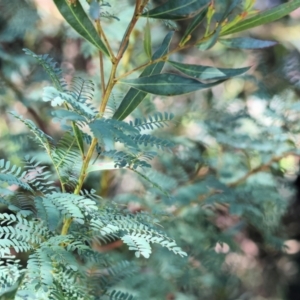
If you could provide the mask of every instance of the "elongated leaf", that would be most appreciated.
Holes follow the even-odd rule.
[[[221,18],[220,17],[220,22],[221,22],[227,18],[232,12],[242,1],[243,0],[229,0],[231,1],[226,1],[228,2],[226,6],[227,6]]]
[[[273,46],[277,44],[278,43],[274,41],[270,41],[260,40],[248,37],[246,37],[244,38],[222,39],[218,40],[224,45],[231,48],[246,49],[257,49],[269,47]]]
[[[204,9],[194,17],[191,21],[182,38],[180,42],[180,44],[184,44],[188,39],[189,41],[190,36],[195,29],[199,26],[204,19],[206,15],[208,10],[207,7]]]
[[[132,88],[131,87],[123,99],[120,105],[116,111],[113,116],[114,119],[121,120],[125,119],[143,100],[148,93]],[[170,31],[166,36],[158,50],[154,53],[152,58],[153,60],[163,56],[168,53],[170,44],[175,31]],[[149,76],[155,74],[159,74],[162,70],[164,66],[165,62],[159,62],[146,67],[139,77]]]
[[[204,51],[209,49],[214,46],[217,41],[218,38],[221,30],[221,26],[219,26],[215,31],[214,33],[200,41],[201,42],[197,43],[197,46],[199,50]]]
[[[100,38],[97,32],[92,23],[83,9],[79,1],[76,2],[76,4],[69,4],[69,0],[53,0],[62,15],[65,19],[72,27],[76,31],[87,40],[95,46],[101,51],[105,54],[109,56],[109,53],[106,47]]]
[[[144,48],[145,52],[149,59],[151,59],[152,55],[152,51],[151,34],[151,30],[148,18],[147,21],[145,28],[144,37]]]
[[[300,7],[300,0],[294,0],[280,5],[279,5],[271,9],[264,11],[261,12],[253,16],[238,23],[237,24],[221,34],[222,36],[230,34],[235,33],[255,27],[261,25],[275,21],[287,15],[296,9]]]
[[[119,82],[131,86],[135,88],[151,94],[167,96],[179,95],[188,93],[207,88],[209,88],[224,81],[220,81],[206,84],[194,79],[180,76],[180,75],[166,73],[162,74],[153,75],[148,77],[142,77],[135,79],[127,80],[123,80]]]
[[[190,18],[197,14],[197,12],[210,2],[209,0],[170,0],[162,5],[142,14],[142,16],[147,17],[161,19],[178,20],[183,19]]]
[[[199,79],[204,80],[221,79],[225,79],[236,76],[240,75],[246,72],[251,68],[249,67],[239,68],[235,69],[223,68],[216,68],[208,66],[195,65],[189,64],[184,64],[172,61],[168,61],[171,65],[183,73],[189,76]]]

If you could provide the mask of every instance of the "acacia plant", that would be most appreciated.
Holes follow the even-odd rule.
[[[0,160],[1,203],[7,206],[11,213],[0,213],[0,253],[1,257],[0,274],[1,293],[13,299],[123,299],[134,299],[127,293],[112,289],[115,282],[135,269],[128,261],[113,264],[109,256],[98,252],[95,247],[95,242],[102,244],[121,239],[139,257],[150,258],[153,244],[157,244],[182,257],[189,255],[158,226],[156,217],[142,212],[132,213],[121,209],[115,205],[104,202],[93,190],[89,191],[83,187],[89,173],[115,169],[125,169],[136,173],[166,196],[170,197],[164,189],[145,175],[144,169],[151,168],[150,162],[159,154],[148,147],[163,149],[173,147],[173,142],[149,134],[152,129],[166,126],[173,118],[173,114],[158,112],[146,118],[124,121],[149,94],[164,96],[175,96],[213,87],[232,77],[244,74],[249,68],[228,69],[188,64],[173,59],[175,53],[192,48],[198,49],[199,53],[208,50],[218,42],[230,48],[249,49],[269,47],[276,43],[272,41],[263,41],[248,37],[232,37],[231,35],[281,18],[300,6],[300,0],[295,0],[260,13],[253,9],[255,0],[169,0],[160,5],[148,0],[135,0],[132,17],[116,51],[106,33],[103,18],[117,18],[105,10],[111,3],[103,1],[54,0],[55,5],[71,27],[96,48],[99,54],[101,97],[99,108],[95,107],[94,83],[76,76],[70,83],[65,81],[61,70],[47,54],[38,55],[25,48],[25,53],[35,59],[50,76],[53,86],[45,88],[43,99],[54,107],[52,115],[60,123],[64,133],[58,141],[44,132],[33,122],[13,113],[32,133],[36,142],[47,154],[52,167],[45,166],[34,157],[25,156],[23,169],[5,160]],[[144,22],[144,63],[125,71],[119,67],[131,45],[130,39],[138,22]],[[150,39],[154,33],[150,26],[154,22],[164,21],[170,30],[157,48]],[[174,39],[173,23],[184,19],[188,21],[185,31]],[[121,102],[112,112],[108,105],[115,92],[124,92]],[[29,255],[25,267],[21,264],[18,255],[22,251]],[[164,72],[164,65],[176,71]],[[85,10],[89,5],[89,15]],[[15,184],[18,188],[12,189]]]

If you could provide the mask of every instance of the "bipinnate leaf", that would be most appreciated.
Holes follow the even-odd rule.
[[[70,1],[66,0],[54,0],[54,2],[60,12],[64,18],[71,26],[71,27],[87,40],[99,49],[100,51],[109,56],[109,53],[106,47],[100,38],[95,28],[80,4],[80,1],[78,1],[74,4],[70,3]]]
[[[142,236],[131,234],[132,235],[127,234],[129,235],[125,235],[121,238],[123,242],[129,246],[129,250],[134,250],[135,252],[136,250],[135,255],[138,259],[141,255],[145,257],[145,258],[149,258],[152,251],[151,248],[149,241],[148,241]]]
[[[196,15],[198,11],[202,9],[206,5],[211,1],[208,0],[170,0],[165,3],[161,5],[142,14],[142,16],[147,17],[161,19],[177,20],[190,18]]]
[[[220,39],[219,42],[226,46],[231,48],[244,49],[256,49],[265,48],[273,46],[277,44],[277,42],[273,41],[260,40],[248,37],[240,37],[242,38],[224,39]]]
[[[146,97],[147,93],[140,90],[134,88],[130,88],[116,111],[113,116],[114,119],[121,120],[125,119],[143,100]],[[169,49],[170,44],[175,31],[170,31],[166,36],[163,41],[161,45],[153,55],[152,60],[154,60],[167,54]],[[155,63],[146,67],[142,73],[141,72],[140,78],[146,76],[154,75],[155,74],[159,74],[162,70],[164,66],[165,62],[161,62]]]
[[[45,71],[47,72],[51,79],[57,90],[62,92],[67,90],[67,84],[64,79],[62,75],[62,70],[58,67],[57,66],[57,62],[53,61],[53,60],[48,54],[42,55],[38,55],[31,51],[31,50],[25,48],[22,50],[26,53],[25,54],[30,56],[34,58],[38,63],[38,64],[42,66]],[[56,106],[58,104],[54,105],[52,103],[52,106]],[[53,89],[52,87],[52,93],[54,88]],[[48,101],[50,100],[45,100]]]
[[[179,63],[174,61],[168,61],[169,65],[170,64],[178,70],[187,75],[201,80],[207,80],[226,79],[231,77],[238,76],[246,72],[251,68],[249,67],[239,68],[235,69],[225,68],[218,68],[207,66],[188,64]]]
[[[105,146],[106,150],[107,149],[113,146],[114,141],[117,141],[127,145],[129,147],[135,148],[136,144],[130,136],[131,135],[139,134],[139,131],[135,128],[129,125],[128,123],[119,121],[112,119],[107,119],[101,118],[103,119],[99,119],[92,121],[94,122],[89,123],[89,126],[94,135],[98,140],[101,145]]]
[[[260,12],[253,16],[238,23],[221,34],[222,36],[242,31],[258,26],[268,23],[273,22],[287,15],[296,9],[300,7],[300,0],[294,0],[280,5],[279,5],[271,9],[264,11]]]
[[[124,80],[120,80],[120,83],[126,84],[145,92],[157,95],[167,96],[180,95],[185,94],[199,90],[209,88],[222,82],[223,81],[219,81],[212,83],[203,83],[197,80],[190,78],[181,76],[175,74],[165,73],[163,74],[159,74],[146,77],[142,77],[135,79]]]
[[[144,49],[146,54],[149,59],[151,59],[152,55],[152,51],[151,34],[151,30],[148,18],[147,20],[144,33]]]

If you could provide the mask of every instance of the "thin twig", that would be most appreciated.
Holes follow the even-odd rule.
[[[141,65],[121,75],[114,80],[118,81],[123,78],[128,76],[133,73],[139,70],[148,66],[162,61],[166,61],[171,54],[190,48],[195,46],[196,45],[201,44],[201,42],[210,38],[215,32],[216,31],[212,31],[208,36],[204,36],[195,43],[183,45],[180,45],[174,49],[170,51],[166,54],[156,59],[148,61],[148,62]]]
[[[100,73],[101,83],[102,97],[102,99],[105,93],[106,88],[105,85],[104,68],[103,59],[103,55],[101,51],[99,51],[99,55],[100,67]]]
[[[110,95],[116,83],[117,82],[115,78],[118,65],[121,60],[127,45],[131,33],[139,17],[140,12],[141,12],[148,1],[144,1],[141,5],[141,0],[137,0],[135,9],[133,17],[131,22],[126,33],[126,35],[122,42],[116,59],[111,59],[112,65],[110,76],[107,85],[105,89],[102,89],[102,100],[99,109],[100,116],[102,116],[104,112]],[[79,194],[87,174],[86,172],[98,141],[96,138],[93,138],[91,144],[85,157],[82,165],[77,185],[74,191],[74,194]],[[72,222],[72,218],[67,218],[64,222],[61,232],[62,235],[66,235]],[[100,69],[101,83],[105,87],[104,80],[103,66],[101,62],[101,55],[100,57]],[[98,34],[105,39],[101,29],[101,25],[99,21]],[[107,45],[109,44],[106,39]],[[108,49],[110,49],[109,45]]]
[[[103,114],[105,110],[108,100],[113,88],[117,82],[116,78],[116,74],[117,68],[122,58],[128,42],[129,40],[130,35],[139,17],[140,11],[143,10],[144,6],[146,5],[147,1],[141,5],[141,0],[137,0],[136,2],[136,6],[132,18],[131,22],[126,32],[126,34],[122,41],[117,57],[115,62],[112,62],[112,68],[110,76],[106,90],[99,109],[101,115],[102,114]]]
[[[259,166],[250,170],[243,176],[237,180],[226,185],[230,188],[234,188],[245,182],[250,176],[262,171],[267,170],[270,168],[273,163],[278,162],[282,159],[290,155],[298,156],[297,155],[297,154],[291,152],[287,152],[279,156],[276,156],[270,159],[267,163],[259,165]],[[207,194],[200,195],[197,200],[191,202],[190,204],[199,204],[199,202],[204,202],[207,198],[216,194],[222,194],[222,190],[211,189]],[[176,215],[180,214],[183,209],[184,208],[180,207],[175,210],[174,215]]]
[[[122,55],[119,55],[122,53],[122,49],[126,49],[126,45],[128,41],[133,28],[136,23],[139,16],[139,12],[143,9],[146,4],[147,0],[142,6],[141,4],[141,0],[137,0],[136,5],[132,19],[132,20],[126,33],[126,35],[121,44],[119,52],[117,56],[116,61],[112,61],[112,67],[110,75],[100,106],[99,111],[101,116],[104,113],[109,97],[116,83],[116,81],[115,77],[118,65],[122,58]],[[97,143],[97,140],[94,138],[91,145],[89,151],[88,149],[88,154],[92,154]],[[91,158],[87,156],[82,170],[86,170],[87,167]],[[76,189],[80,191],[83,181],[81,181]],[[102,34],[101,25],[99,21],[100,26],[99,27],[99,34]],[[81,177],[85,177],[85,172],[86,171],[82,172]]]
[[[276,156],[272,158],[266,163],[256,167],[251,170],[243,176],[237,180],[233,182],[228,184],[228,187],[235,187],[243,183],[252,175],[265,170],[269,169],[274,162],[279,162],[279,161],[287,156],[294,154],[289,152],[285,153],[280,156]]]
[[[124,36],[119,49],[117,56],[117,61],[119,62],[123,56],[123,55],[126,50],[129,39],[133,29],[134,28],[136,23],[139,18],[139,16],[142,11],[146,5],[147,3],[147,1],[143,2],[142,0],[136,0],[136,4],[135,8],[134,13],[127,29],[126,32],[125,36]]]
[[[101,19],[97,19],[96,22],[97,29],[99,36],[103,38],[105,44],[109,52],[112,61],[113,63],[116,59],[116,58],[110,45],[107,38],[105,33],[101,25],[100,20]]]
[[[148,61],[148,62],[141,65],[121,75],[114,80],[118,81],[123,78],[128,76],[133,73],[141,69],[151,65],[159,62],[166,61],[171,54],[193,47],[196,44],[187,44],[189,45],[185,45],[179,46],[174,49],[170,51],[166,54],[156,59]]]
[[[100,76],[101,84],[102,96],[101,96],[103,99],[105,92],[106,87],[105,84],[104,67],[103,59],[103,55],[101,51],[99,51],[99,55],[100,69]],[[103,33],[101,25],[99,20],[100,19],[96,20],[97,28],[98,33],[100,37],[103,36],[104,32]]]

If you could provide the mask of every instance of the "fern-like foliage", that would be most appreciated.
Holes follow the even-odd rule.
[[[94,95],[94,83],[90,80],[85,80],[79,77],[75,77],[72,81],[70,91],[70,93],[76,101],[87,106],[92,112],[96,116],[98,112],[97,110],[93,105],[92,103]]]
[[[78,159],[80,156],[76,138],[68,132],[66,132],[63,136],[58,142],[53,150],[53,160],[55,168],[62,171],[62,180],[64,184],[66,184],[71,181],[71,177],[69,173],[70,169],[74,169],[74,166],[78,163]]]
[[[97,113],[92,105],[87,101],[87,97],[80,94],[80,91],[76,90],[69,92],[62,92],[53,87],[44,87],[43,100],[46,102],[51,102],[52,106],[59,106],[63,105],[73,112],[73,116],[70,112],[68,116],[66,111],[64,116],[63,112],[61,112],[59,117],[69,117],[76,118],[80,121],[90,121],[94,119]],[[86,84],[83,83],[84,89]],[[55,112],[56,115],[60,113]],[[76,116],[75,112],[77,113],[77,118]]]
[[[54,181],[48,179],[52,176],[51,172],[46,170],[47,166],[41,166],[40,162],[36,162],[35,158],[30,158],[27,154],[24,159],[26,174],[24,178],[32,187],[35,191],[39,191],[44,194],[50,193],[54,189],[53,187]]]
[[[49,142],[51,138],[39,131],[31,121],[18,117],[36,136],[47,151],[51,155],[58,173],[60,168],[67,161],[74,160],[76,154],[75,150],[76,144],[82,149],[80,140],[84,140],[87,144],[91,143],[92,137],[82,130],[84,127],[88,126],[93,135],[98,140],[97,149],[98,155],[107,156],[114,159],[115,167],[131,167],[135,169],[139,167],[151,167],[147,161],[153,158],[153,153],[149,154],[152,151],[145,151],[144,147],[155,147],[159,149],[168,149],[175,146],[173,142],[147,134],[140,134],[140,130],[147,129],[161,128],[165,126],[174,118],[173,114],[165,113],[157,113],[147,119],[137,119],[128,123],[109,118],[97,118],[98,113],[92,104],[94,88],[93,82],[79,78],[74,78],[72,82],[69,90],[57,87],[48,87],[44,88],[43,100],[51,102],[53,106],[63,106],[63,109],[56,110],[52,113],[56,121],[60,122],[63,129],[68,130],[72,130],[71,124],[76,130],[77,137],[72,139],[72,135],[65,135],[53,151],[53,144]],[[49,63],[48,58],[33,55],[52,77],[56,74],[60,74],[53,64]],[[115,143],[122,143],[127,149],[127,151],[115,151]],[[68,172],[61,171],[59,175],[62,179],[63,186],[68,183],[62,178],[67,178],[70,171]],[[65,158],[60,155],[65,152]],[[76,180],[71,180],[74,186]],[[55,76],[56,83],[59,78]],[[30,51],[25,53],[32,55]],[[49,71],[52,66],[54,69]]]
[[[105,239],[106,236],[115,236],[115,234],[120,235],[123,242],[127,244],[130,250],[134,250],[137,257],[143,256],[148,259],[152,251],[150,243],[157,243],[178,255],[183,256],[187,255],[176,244],[174,240],[170,239],[166,234],[157,229],[154,225],[150,223],[145,219],[141,222],[141,219],[136,218],[134,215],[130,215],[114,214],[113,219],[105,217],[94,216],[91,220],[91,228],[96,232],[100,232],[99,238],[103,237]]]
[[[11,166],[11,163],[8,161],[3,160],[5,159],[1,159],[0,162],[0,171],[1,169],[0,178],[0,182],[5,182],[9,185],[13,185],[15,184],[27,190],[32,191],[32,189],[30,185],[26,182],[24,178],[26,174],[26,172],[22,172],[20,167],[17,167],[14,165]]]
[[[0,266],[0,286],[1,294],[5,294],[5,293],[10,291],[13,289],[15,289],[18,282],[18,280],[23,274],[24,270],[22,270],[22,268],[21,263],[19,259],[16,259],[16,257],[11,255],[7,255],[7,256],[3,255],[2,257],[1,255]]]
[[[140,131],[147,129],[154,130],[152,129],[158,128],[162,128],[168,125],[168,124],[174,117],[175,116],[171,113],[164,112],[163,114],[159,112],[156,112],[153,116],[149,116],[148,119],[144,118],[137,118],[133,121],[128,122],[130,125],[135,127],[136,128]]]
[[[28,187],[25,191],[31,193],[23,198],[25,205],[15,210],[16,214],[0,213],[0,255],[2,259],[10,255],[13,248],[15,252],[30,252],[26,268],[20,266],[17,258],[10,256],[10,260],[0,266],[0,270],[5,274],[14,271],[14,277],[0,277],[0,286],[8,290],[18,286],[16,296],[34,299],[46,298],[51,299],[95,299],[98,295],[108,296],[112,299],[133,299],[130,294],[107,289],[118,281],[132,274],[137,269],[130,264],[125,262],[116,265],[110,263],[90,247],[95,240],[102,244],[121,239],[137,257],[143,256],[148,259],[152,251],[152,244],[158,244],[181,256],[185,256],[187,254],[179,248],[176,243],[157,227],[156,222],[147,214],[137,214],[123,213],[116,207],[99,207],[99,197],[92,191],[83,190],[80,195],[63,192],[54,192],[49,186],[50,182],[46,182],[50,173],[33,159],[26,157],[25,161],[27,171],[14,167],[7,163],[2,162],[3,172],[10,172],[16,175],[14,182],[20,180],[17,176],[24,173],[22,178],[26,178]],[[62,223],[65,218],[71,218],[73,222],[69,231],[68,235],[59,235]],[[6,203],[13,208],[15,201],[15,197],[6,197]],[[100,286],[93,283],[98,278],[102,282]],[[89,260],[94,264],[88,264]],[[80,263],[85,260],[85,264]],[[16,283],[20,281],[20,286]]]
[[[74,78],[71,84],[70,91],[62,75],[61,69],[57,67],[57,63],[53,62],[52,58],[47,55],[37,55],[28,49],[23,49],[26,54],[31,56],[36,59],[39,64],[43,67],[50,77],[55,87],[46,87],[44,91],[44,95],[43,97],[44,101],[51,101],[53,106],[65,104],[72,107],[78,113],[84,116],[90,120],[97,114],[97,111],[92,104],[91,101],[93,99],[93,95],[94,87],[92,82],[88,80],[84,80],[80,78]]]
[[[87,276],[88,276],[88,284],[91,289],[96,293],[102,292],[105,295],[109,295],[110,293],[108,289],[115,285],[124,279],[133,276],[138,270],[137,266],[135,263],[127,261],[122,261],[115,264],[110,263],[106,265],[102,263],[96,263],[97,269],[94,262],[93,267]]]
[[[141,135],[135,127],[123,122],[112,119],[99,119],[89,124],[89,125],[94,135],[98,140],[100,144],[100,149],[104,149],[107,151],[97,152],[105,157],[114,158],[115,166],[120,168],[129,167],[135,169],[139,167],[151,167],[147,161],[152,160],[157,154],[155,151],[148,151],[144,147],[155,147],[159,149],[167,149],[174,147],[174,143],[168,140],[145,134]],[[127,151],[118,151],[114,150],[114,143],[117,142],[122,143],[127,149]]]
[[[98,119],[89,124],[89,126],[95,137],[98,139],[99,143],[103,145],[106,149],[112,148],[115,141],[126,145],[127,147],[136,148],[136,143],[131,139],[130,134],[137,134],[138,131],[135,128],[124,122],[111,119]]]
[[[142,135],[138,135],[132,136],[132,140],[138,144],[144,145],[145,147],[149,146],[156,147],[159,149],[169,148],[174,147],[175,144],[172,142],[168,140],[162,139],[151,135],[143,134]]]
[[[0,163],[3,167],[0,174],[0,182],[4,182],[9,185],[16,185],[21,189],[13,193],[4,195],[1,201],[4,205],[8,206],[10,210],[15,211],[19,211],[23,214],[33,213],[35,212],[34,201],[34,196],[38,194],[45,194],[53,192],[53,181],[49,180],[49,177],[51,177],[51,173],[47,171],[45,166],[43,166],[38,162],[33,159],[26,156],[24,160],[25,166],[23,171],[21,168],[11,164],[9,161],[1,160]],[[27,193],[24,193],[24,190],[27,190]]]
[[[55,144],[54,140],[48,135],[38,128],[36,126],[31,120],[25,120],[21,117],[17,115],[12,113],[14,117],[18,119],[26,125],[31,131],[34,135],[35,141],[46,150],[47,153],[53,164],[53,166],[63,187],[67,184],[75,181],[69,173],[73,170],[76,165],[76,162],[80,156],[79,151],[78,140],[67,131],[57,144]],[[43,176],[49,175],[48,173]],[[24,187],[26,186],[24,182]],[[37,180],[38,178],[34,179]]]
[[[79,127],[84,127],[89,119],[75,111],[64,109],[60,109],[62,110],[55,110],[52,114],[54,122],[56,122],[60,123],[62,129],[66,130],[71,129],[70,122],[72,122],[76,123]]]
[[[109,299],[116,300],[135,300],[136,298],[128,293],[120,291],[114,290],[107,293],[107,294],[109,297]]]
[[[225,38],[247,23],[248,30],[260,17],[260,24],[290,13],[292,9],[300,6],[300,1],[276,1],[283,3],[258,15],[254,0],[150,1],[68,0],[54,1],[62,16],[86,41],[78,43],[81,53],[80,66],[100,51],[100,77],[95,84],[84,77],[65,80],[60,65],[48,55],[38,55],[24,48],[26,56],[15,54],[15,48],[26,38],[25,44],[46,45],[43,36],[35,36],[38,1],[0,0],[0,112],[18,98],[37,123],[15,115],[43,151],[33,154],[35,144],[24,133],[8,137],[7,123],[0,122],[5,137],[0,143],[0,213],[0,299],[19,300],[64,299],[68,300],[143,299],[257,299],[261,296],[278,299],[286,293],[277,282],[292,283],[296,272],[282,272],[295,257],[281,253],[285,240],[299,236],[293,218],[297,220],[297,209],[292,210],[291,226],[285,230],[281,220],[287,208],[286,190],[279,184],[294,172],[299,158],[300,123],[299,78],[300,57],[296,51],[287,56],[284,45],[277,51],[262,49],[275,43],[245,38]],[[233,57],[236,66],[244,64],[244,55],[235,55],[248,47],[260,48],[260,62],[251,67],[253,72],[227,86],[226,98],[231,95],[235,98],[224,102],[221,94],[208,91],[179,100],[171,109],[181,121],[176,133],[188,133],[189,139],[183,136],[171,140],[156,132],[165,129],[170,134],[174,116],[168,109],[170,102],[160,98],[159,109],[163,112],[155,112],[158,101],[148,94],[171,96],[209,87],[242,73],[250,68],[229,68]],[[29,102],[41,94],[34,89],[45,84],[27,68],[33,60],[49,75],[53,85],[44,88],[42,99],[45,103]],[[169,32],[154,53],[153,26],[157,20],[176,32],[183,18],[185,25],[181,33]],[[188,50],[193,47],[205,52],[205,60],[215,63],[216,67],[197,65],[197,57],[186,58],[176,54],[180,49]],[[58,126],[51,130],[41,130],[37,124],[44,122],[44,107],[52,108],[50,115]],[[136,8],[131,22],[125,16],[116,25],[109,22],[118,18],[112,13],[123,9],[126,16],[135,2]],[[207,51],[218,41],[225,45],[215,56]],[[282,85],[291,87],[285,95],[277,94]],[[92,105],[103,97],[100,111]],[[175,75],[164,71],[167,67],[177,71]],[[138,17],[145,20],[139,27],[135,23]],[[269,278],[273,279],[276,289],[270,289]],[[131,121],[118,120],[120,115],[129,117]],[[180,240],[183,250],[174,242],[173,237]],[[180,259],[186,256],[185,249],[191,253],[190,259]],[[169,155],[174,145],[176,155]],[[121,45],[116,49],[116,37]],[[239,49],[231,53],[231,46]],[[152,164],[160,170],[153,171]],[[103,17],[110,21],[102,23]],[[117,36],[110,36],[116,30]],[[283,59],[283,65],[276,63]]]
[[[11,113],[15,118],[19,120],[34,134],[34,138],[39,145],[39,146],[43,147],[49,156],[51,156],[51,152],[54,145],[54,141],[52,137],[51,137],[45,133],[40,129],[36,126],[34,122],[30,120],[26,120],[14,113]]]
[[[0,253],[1,257],[10,254],[10,248],[13,247],[16,252],[25,252],[34,248],[36,244],[41,244],[44,238],[47,238],[49,235],[47,228],[43,226],[43,223],[38,221],[30,220],[25,219],[21,214],[16,214],[18,215],[3,213],[5,214],[0,214],[0,221],[1,227],[0,232],[1,236],[0,245]],[[14,224],[14,226],[11,225]]]
[[[112,159],[116,168],[127,168],[137,172],[138,168],[149,168],[151,161],[158,153],[147,149],[151,146],[161,149],[175,145],[163,139],[140,133],[142,129],[162,128],[174,117],[170,114],[157,114],[147,120],[136,120],[134,124],[102,117],[92,105],[94,87],[92,82],[75,77],[68,89],[61,72],[49,56],[36,55],[27,49],[25,53],[34,57],[50,76],[55,86],[45,88],[43,99],[60,108],[53,113],[54,119],[59,122],[65,132],[58,142],[37,127],[31,120],[27,120],[13,113],[13,116],[19,120],[33,133],[34,139],[47,153],[56,176],[52,174],[51,170],[36,159],[28,156],[24,157],[24,169],[2,159],[0,163],[1,201],[12,213],[0,213],[0,259],[7,259],[0,266],[0,287],[7,290],[16,289],[16,299],[106,299],[135,299],[129,293],[114,290],[113,285],[137,271],[136,265],[125,261],[116,263],[94,249],[95,244],[104,244],[116,241],[123,243],[139,257],[149,258],[154,244],[158,244],[183,258],[187,254],[177,246],[176,242],[158,227],[156,219],[146,214],[134,214],[122,211],[118,206],[101,204],[101,198],[93,191],[83,190],[71,194],[77,184],[78,175],[75,171],[85,158],[85,147],[94,142],[93,137],[99,141],[96,148],[98,157]],[[26,267],[22,267],[17,257],[11,255],[12,250],[17,253],[24,252],[29,255]],[[17,185],[16,191],[9,193],[7,187]],[[70,220],[71,224],[66,234],[65,230],[66,220]],[[123,150],[116,150],[117,144],[122,144]],[[61,191],[56,183],[60,184]]]
[[[61,91],[65,91],[67,86],[66,82],[63,78],[61,69],[57,67],[57,63],[53,61],[53,60],[48,54],[44,55],[38,55],[34,53],[28,49],[24,49],[22,50],[26,53],[25,54],[29,55],[35,59],[44,69],[47,72],[56,88]]]
[[[114,150],[110,150],[112,151],[107,151],[102,153],[103,156],[108,157],[113,159],[115,163],[115,167],[122,168],[127,167],[131,168],[136,169],[139,167],[151,167],[151,166],[148,162],[152,160],[157,154],[157,153],[153,151],[143,152],[137,153],[137,154],[120,151]]]

